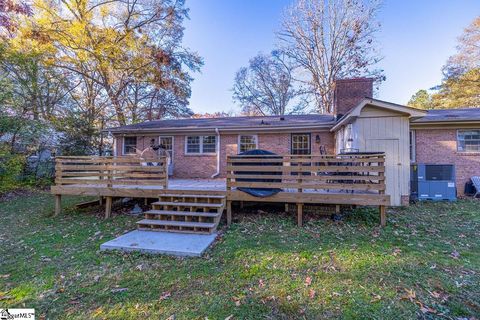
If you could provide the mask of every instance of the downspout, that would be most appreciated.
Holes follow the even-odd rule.
[[[217,139],[217,169],[215,173],[210,177],[213,178],[217,177],[220,173],[220,144],[220,134],[218,128],[215,128],[216,135]]]

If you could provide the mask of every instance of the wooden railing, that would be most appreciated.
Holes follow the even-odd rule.
[[[116,157],[90,157],[86,156],[78,157],[57,157],[55,169],[55,185],[79,185],[84,187],[88,185],[106,187],[110,187],[120,185],[157,185],[166,188],[168,183],[167,165],[165,157],[150,158],[141,158],[132,156]]]
[[[236,156],[229,156],[227,160],[227,191],[236,188],[278,188],[284,191],[313,192],[322,190],[331,192],[335,191],[375,193],[383,194],[385,190],[385,158],[383,154],[358,154],[354,155],[284,155],[252,156],[248,155]]]

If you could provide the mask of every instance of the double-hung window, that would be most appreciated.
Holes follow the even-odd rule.
[[[307,155],[311,154],[311,138],[310,134],[292,134],[291,137],[291,154],[296,155]]]
[[[258,148],[258,140],[256,135],[240,135],[239,138],[239,143],[238,145],[239,153],[242,153],[248,151],[253,150]]]
[[[216,136],[186,136],[186,154],[211,154],[216,152]]]
[[[125,136],[123,142],[123,155],[135,154],[136,152],[137,141],[137,137],[135,136]]]
[[[457,152],[480,152],[480,129],[468,129],[464,130],[457,130]]]

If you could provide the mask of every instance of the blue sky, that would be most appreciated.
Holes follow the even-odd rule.
[[[232,110],[237,113],[240,109],[232,100],[232,89],[235,72],[241,67],[247,65],[249,59],[260,52],[269,52],[274,47],[275,41],[274,33],[280,26],[280,20],[283,8],[290,4],[292,0],[187,0],[186,4],[190,9],[190,20],[186,21],[184,43],[189,48],[196,51],[204,58],[205,64],[200,73],[194,74],[195,79],[192,86],[191,108],[198,113]],[[480,0],[384,0],[378,19],[383,27],[377,38],[384,58],[378,66],[384,69],[387,79],[381,86],[377,98],[397,103],[405,104],[418,89],[432,87],[440,82],[442,66],[450,55],[455,52],[456,39],[467,25],[480,13]]]

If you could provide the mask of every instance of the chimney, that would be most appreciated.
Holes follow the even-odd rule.
[[[338,79],[335,81],[334,102],[334,114],[338,116],[343,116],[356,106],[365,98],[371,98],[373,95],[373,78],[350,78],[346,79]]]

